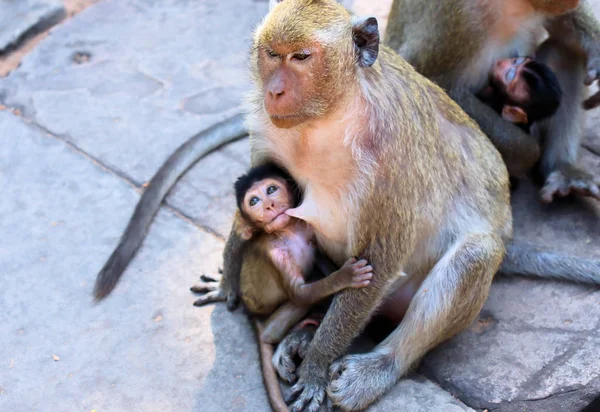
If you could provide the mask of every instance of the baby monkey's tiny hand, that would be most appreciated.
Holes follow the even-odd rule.
[[[361,288],[369,285],[373,274],[373,269],[371,265],[369,265],[367,260],[363,259],[359,260],[355,258],[349,258],[337,273],[336,281],[340,282],[340,287],[343,288],[351,287],[356,288]]]

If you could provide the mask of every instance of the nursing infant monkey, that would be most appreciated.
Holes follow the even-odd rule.
[[[516,57],[518,58],[502,59],[495,63],[490,71],[489,78],[489,85],[482,89],[477,95],[482,101],[491,107],[506,120],[517,125],[525,131],[529,133],[533,123],[548,118],[555,114],[559,107],[562,96],[562,90],[555,74],[548,66],[529,57]]]
[[[314,230],[306,222],[286,214],[289,209],[299,205],[299,189],[287,172],[272,162],[251,169],[237,180],[234,186],[239,214],[238,219],[238,229],[240,236],[248,242],[240,275],[240,297],[245,307],[252,315],[270,315],[279,307],[276,313],[267,321],[264,332],[260,336],[261,342],[278,343],[291,327],[306,315],[312,305],[348,287],[359,288],[368,286],[372,277],[372,268],[365,259],[349,258],[339,270],[332,272],[330,262],[323,256],[318,255]],[[211,302],[226,301],[226,295],[206,276],[207,281],[191,287],[192,292],[205,294],[194,303],[197,307]],[[306,279],[315,269],[327,277],[308,284]],[[281,306],[286,300],[290,302]]]

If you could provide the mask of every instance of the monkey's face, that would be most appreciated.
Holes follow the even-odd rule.
[[[538,11],[542,12],[551,16],[556,16],[561,15],[570,11],[576,8],[579,4],[580,0],[530,0],[531,5]]]
[[[519,105],[526,104],[529,100],[529,89],[526,81],[523,76],[523,69],[526,63],[532,59],[521,57],[518,58],[504,59],[497,62],[492,69],[490,77],[490,82],[508,101],[507,103]]]
[[[277,219],[288,219],[284,212],[291,207],[292,199],[292,195],[287,184],[283,179],[273,178],[267,178],[256,182],[246,193],[242,206],[245,212],[249,218],[257,227],[262,228],[267,224],[272,223]]]
[[[297,126],[311,119],[323,117],[339,102],[348,84],[348,76],[354,72],[354,56],[350,15],[343,7],[333,1],[285,0],[271,12],[257,31],[253,53],[253,59],[257,83],[261,90],[264,108],[272,123],[278,128],[289,128]],[[339,17],[334,19],[327,17],[328,13]]]
[[[262,47],[259,53],[259,69],[264,89],[264,107],[275,127],[288,128],[293,127],[311,118],[323,115],[327,108],[327,96],[324,95],[323,80],[326,76],[326,67],[323,56],[323,49],[317,44],[296,46],[287,44],[272,43]]]

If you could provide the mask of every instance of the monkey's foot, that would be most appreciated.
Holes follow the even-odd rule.
[[[327,385],[326,380],[321,381],[309,372],[302,375],[296,384],[292,387],[291,392],[285,402],[289,404],[291,400],[296,399],[291,405],[289,410],[292,412],[306,411],[311,412],[324,411],[332,411],[332,403],[327,399],[326,392]]]
[[[295,373],[296,369],[295,358],[303,359],[306,354],[308,347],[314,336],[317,328],[306,326],[299,329],[294,330],[287,335],[279,344],[272,359],[273,366],[281,379],[288,383],[292,383],[296,381],[297,377]]]
[[[333,404],[338,406],[347,411],[361,410],[365,408],[381,396],[396,383],[400,374],[394,356],[373,352],[363,354],[349,355],[333,363],[330,369],[330,381],[327,392]]]
[[[544,186],[541,190],[541,199],[546,203],[552,202],[555,196],[560,197],[564,197],[570,194],[577,194],[585,196],[590,196],[600,200],[600,178],[597,178],[586,172],[572,166],[568,166],[552,172],[548,177]]]

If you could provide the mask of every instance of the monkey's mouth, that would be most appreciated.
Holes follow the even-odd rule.
[[[273,125],[279,128],[291,128],[296,126],[304,122],[308,118],[303,115],[281,115],[269,114],[270,118]]]

